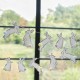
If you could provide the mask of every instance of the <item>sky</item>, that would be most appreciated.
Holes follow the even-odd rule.
[[[36,0],[0,0],[0,14],[2,14],[2,10],[13,10],[22,17],[29,21],[33,20],[35,18],[36,12]],[[80,4],[80,0],[41,0],[41,5],[42,3],[41,8],[41,14],[42,16],[46,16],[46,15],[48,11],[48,9],[52,9],[55,10],[55,9],[58,5],[59,4],[60,4],[65,7],[72,6],[78,4]]]

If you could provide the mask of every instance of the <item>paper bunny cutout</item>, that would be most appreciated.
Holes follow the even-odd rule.
[[[72,31],[70,39],[71,48],[77,47],[76,46],[76,42],[75,35]]]
[[[49,70],[50,68],[50,70],[54,70],[56,68],[57,62],[54,55],[50,54],[49,56],[50,60]]]
[[[33,61],[32,59],[29,65],[30,67],[34,67],[41,75],[42,72],[42,67],[38,65],[40,64],[38,64],[34,61],[38,59],[37,58],[33,58]]]
[[[58,34],[57,33],[58,39],[58,40],[55,46],[58,48],[62,48],[63,46],[64,38],[62,37],[62,33]]]
[[[30,30],[30,29],[26,31],[24,36],[23,39],[23,45],[27,47],[32,47],[31,34],[34,30]]]
[[[23,62],[25,59],[24,58],[20,58],[18,64],[18,66],[19,72],[23,72],[27,70],[26,69],[24,65],[23,66]]]
[[[7,58],[6,60],[7,62],[4,68],[2,68],[6,71],[11,71],[11,63],[12,63],[10,59],[11,58]]]
[[[61,53],[61,59],[68,58],[69,59],[74,63],[76,63],[76,60],[77,56],[73,56],[72,54],[68,53],[66,48],[64,48],[64,49]]]
[[[52,42],[52,38],[48,33],[47,31],[45,35],[46,35],[46,38],[43,40],[38,44],[39,46],[39,50],[42,51],[42,50],[48,43]]]
[[[4,38],[5,39],[10,36],[10,35],[15,33],[18,34],[20,33],[19,29],[19,25],[18,27],[14,22],[14,25],[15,27],[11,29],[6,30],[4,33],[3,39]]]

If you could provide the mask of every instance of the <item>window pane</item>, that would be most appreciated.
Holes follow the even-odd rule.
[[[54,55],[57,57],[59,57],[61,53],[64,49],[65,48],[67,48],[68,53],[73,54],[71,55],[75,55],[79,57],[80,57],[80,36],[79,35],[80,31],[74,30],[68,30],[64,29],[66,30],[62,30],[48,29],[41,29],[41,38],[40,36],[41,41],[45,40],[44,41],[40,46],[40,48],[42,48],[40,53],[41,55],[41,57],[46,57],[51,51],[53,54]],[[56,45],[58,46],[57,42],[59,42],[57,41],[61,39],[57,36],[61,34],[60,33],[62,33],[62,37],[64,38],[62,42],[64,43],[59,44],[59,45],[63,45],[62,46],[61,48],[57,48]],[[70,37],[72,36],[72,32],[75,36],[75,42],[76,40],[75,47],[73,48],[71,47],[72,43],[71,45]],[[52,37],[50,42],[47,42],[49,40],[44,38],[46,38],[46,33],[47,31],[49,36],[50,35]],[[46,46],[45,44],[46,43]]]
[[[42,61],[41,59],[41,63],[40,61],[42,68],[43,66],[44,70],[42,74],[41,76],[40,74],[40,80],[79,80],[80,78],[80,72],[79,74],[80,67],[79,69],[80,65],[80,61],[76,61],[78,62],[75,64],[74,64],[70,61],[62,61],[64,60],[60,61],[57,61],[57,66],[55,70],[51,70],[50,72],[49,67],[50,61],[49,60],[45,61],[47,60]],[[46,65],[46,66],[45,67],[45,65]]]
[[[24,61],[24,64],[26,68],[26,71],[24,72],[19,72],[18,68],[18,64],[16,63],[19,61],[16,61],[12,60],[13,64],[12,62],[11,69],[11,71],[7,71],[3,70],[4,67],[6,63],[6,61],[1,60],[0,63],[1,67],[0,65],[0,80],[24,80],[28,79],[29,80],[33,80],[34,76],[34,72],[32,67],[31,69],[28,65],[29,63],[29,61]]]
[[[3,58],[7,58],[8,57],[13,58],[26,57],[30,58],[29,57],[31,58],[34,57],[35,51],[35,29],[31,29],[30,30],[34,30],[34,32],[32,32],[30,36],[31,36],[31,44],[29,44],[33,46],[31,48],[30,46],[28,47],[24,46],[23,43],[24,43],[23,38],[25,34],[25,30],[26,31],[30,29],[25,28],[20,28],[21,33],[19,33],[19,35],[15,33],[16,34],[11,34],[10,36],[6,38],[6,41],[3,37],[4,33],[7,29],[8,31],[8,28],[0,28],[0,37],[1,35],[0,40],[0,57]],[[27,41],[26,39],[25,41]]]
[[[57,0],[53,1],[55,0],[42,0],[41,9],[41,26],[47,27],[51,26],[49,27],[54,27],[52,26],[57,27],[73,27],[80,28],[80,14],[79,16],[80,12],[80,0],[61,0],[55,1]]]
[[[14,21],[17,22],[18,25],[23,26],[35,26],[35,19],[36,5],[36,0],[16,0],[18,1],[14,0],[9,0],[11,1],[7,0],[0,0],[0,26],[4,26],[3,25],[5,26],[14,25],[12,24]]]

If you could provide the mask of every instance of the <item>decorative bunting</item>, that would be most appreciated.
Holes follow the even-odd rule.
[[[30,30],[30,29],[26,31],[24,36],[23,39],[23,45],[27,47],[32,47],[31,34],[34,30]]]
[[[54,70],[56,68],[57,62],[54,55],[52,55],[52,52],[49,56],[50,60],[50,70]]]
[[[76,60],[77,56],[73,56],[72,54],[68,53],[66,48],[64,48],[64,49],[61,53],[61,57],[59,58],[63,59],[66,58],[70,59],[73,63],[76,63]]]
[[[39,50],[42,51],[42,50],[48,43],[52,42],[52,38],[48,33],[47,31],[45,35],[47,37],[38,44],[39,46]]]
[[[75,35],[72,31],[70,39],[71,48],[77,47],[76,46],[76,42]]]
[[[20,33],[19,28],[20,27],[15,25],[15,27],[11,29],[6,30],[4,33],[3,39],[4,38],[5,39],[10,36],[10,35],[15,33],[18,34]]]
[[[11,58],[7,58],[6,60],[7,62],[4,68],[5,71],[11,71],[11,63],[12,63],[10,59]]]
[[[26,69],[24,65],[23,64],[23,60],[24,62],[25,58],[20,58],[18,64],[18,66],[19,72],[23,72],[27,70]]]
[[[58,34],[57,33],[58,39],[58,40],[55,46],[58,48],[62,48],[63,47],[63,43],[64,39],[62,36],[62,33]]]
[[[31,36],[31,32],[32,34],[34,30],[30,30],[30,29],[26,31],[25,30],[25,34],[23,38],[23,45],[27,47],[32,47],[33,45],[32,46]],[[65,59],[65,58],[69,59],[74,63],[76,63],[76,60],[77,56],[74,56],[68,52],[67,53],[67,49],[65,47],[61,53],[60,59],[61,57],[61,59]],[[52,38],[48,33],[47,31],[45,34],[46,38],[41,41],[38,45],[39,45],[39,50],[42,51],[45,46],[49,43],[53,42],[52,39]],[[14,33],[19,34],[20,33],[19,28],[19,26],[15,26],[13,29],[9,29],[5,32],[3,38],[4,36],[4,40],[5,39],[10,36],[10,35]],[[47,56],[50,58],[50,62],[49,69],[52,70],[56,69],[57,63],[57,61],[54,55],[52,55],[51,51],[50,54]],[[33,58],[30,63],[29,66],[34,68],[41,74],[43,71],[42,67],[34,61],[38,60],[36,59],[38,58]],[[63,39],[62,34],[63,33],[57,34],[58,37],[58,41],[57,41],[55,46],[59,49],[62,48],[63,48],[64,37]],[[18,65],[19,72],[25,72],[26,70],[25,65],[24,67],[23,60],[24,62],[25,58],[19,58]],[[76,46],[76,42],[75,35],[72,31],[70,39],[71,48],[77,47]],[[11,63],[12,63],[10,59],[11,58],[7,58],[6,60],[7,62],[4,68],[5,71],[11,71]]]
[[[37,58],[33,58],[33,61],[32,59],[29,65],[30,67],[34,67],[41,75],[42,72],[42,67],[38,65],[40,64],[35,63],[35,60],[37,60]]]

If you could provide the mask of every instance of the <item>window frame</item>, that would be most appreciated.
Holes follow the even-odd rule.
[[[41,58],[40,55],[40,51],[38,50],[39,48],[38,43],[39,45],[40,39],[40,33],[41,35],[40,30],[42,28],[43,29],[47,28],[45,29],[54,29],[65,30],[63,29],[68,30],[80,30],[80,28],[69,28],[55,27],[41,27],[41,4],[41,0],[36,0],[36,20],[35,24],[36,22],[35,26],[37,27],[26,27],[28,26],[22,27],[20,25],[20,28],[35,28],[35,58],[38,58],[36,61],[37,64],[40,64],[40,60],[51,60],[48,58]],[[40,80],[39,72],[35,69],[34,70],[34,80]],[[0,26],[0,27],[4,27],[7,28],[9,27],[13,28],[15,26]],[[9,58],[12,60],[19,60],[19,58]],[[56,58],[56,60],[70,60],[68,59],[64,59]],[[33,58],[27,58],[24,60],[30,60]],[[0,60],[5,60],[5,58],[0,58]],[[80,60],[80,58],[75,59],[78,60]]]

